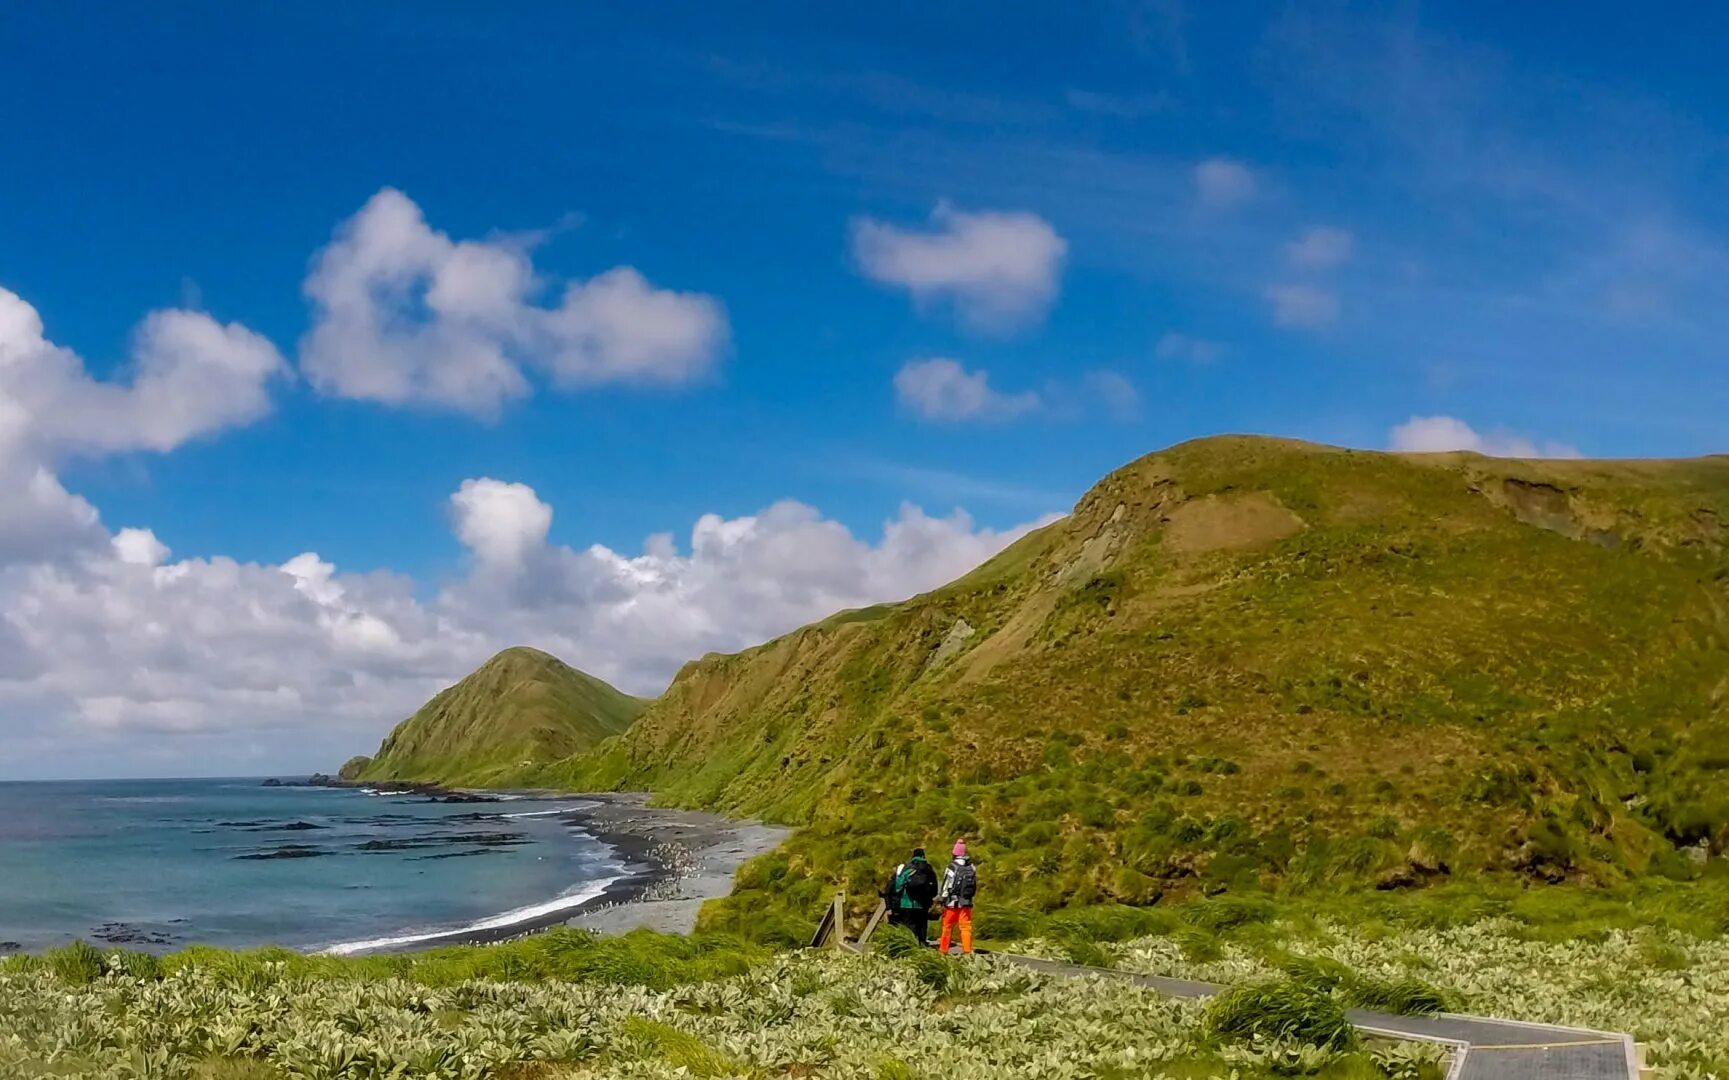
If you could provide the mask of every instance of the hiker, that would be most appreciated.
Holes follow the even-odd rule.
[[[882,893],[890,924],[906,927],[916,936],[921,946],[928,944],[929,909],[937,891],[936,874],[927,861],[924,848],[916,848],[909,860],[896,867]]]
[[[953,860],[946,869],[938,899],[943,908],[939,945],[939,949],[944,955],[949,954],[953,927],[959,925],[962,952],[969,955],[973,954],[972,934],[972,911],[977,883],[976,871],[968,857],[964,839],[957,839],[952,851]]]

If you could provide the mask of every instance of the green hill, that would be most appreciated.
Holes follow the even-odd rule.
[[[518,647],[504,650],[454,686],[442,692],[392,731],[371,759],[355,758],[343,767],[343,779],[432,781],[452,785],[485,786],[532,765],[579,754],[626,728],[646,704],[535,649]]]
[[[654,788],[665,799],[809,825],[782,852],[745,868],[732,913],[770,898],[807,907],[834,883],[868,896],[889,859],[915,840],[934,846],[965,833],[997,895],[1044,907],[1277,884],[1410,886],[1483,871],[1593,883],[1650,873],[1683,876],[1729,844],[1729,716],[1729,458],[1642,462],[1512,461],[1467,454],[1397,455],[1228,436],[1188,443],[1143,458],[1103,479],[1065,519],[1030,535],[961,580],[905,602],[840,614],[753,649],[691,662],[625,734],[582,756],[527,774],[544,783]]]

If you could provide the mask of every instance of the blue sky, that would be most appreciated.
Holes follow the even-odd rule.
[[[108,769],[221,771],[297,753],[291,764],[337,761],[492,646],[521,636],[586,653],[597,645],[569,629],[607,602],[638,610],[634,592],[537,561],[666,553],[644,538],[671,532],[676,562],[608,571],[691,596],[692,530],[704,514],[739,523],[792,499],[858,546],[791,584],[771,557],[742,595],[798,596],[746,618],[730,593],[675,643],[734,647],[791,627],[826,604],[911,592],[1068,504],[1109,468],[1183,438],[1224,431],[1270,432],[1359,446],[1616,456],[1687,455],[1726,450],[1729,265],[1721,15],[1678,5],[1187,5],[1048,5],[509,5],[20,5],[0,17],[0,280],[90,379],[137,389],[151,365],[132,343],[151,311],[192,311],[251,364],[219,401],[193,376],[115,416],[61,394],[26,426],[0,484],[48,474],[72,506],[76,543],[0,508],[0,591],[12,604],[0,641],[25,658],[0,675],[2,776]],[[188,560],[267,570],[314,552],[349,599],[320,601],[305,576],[286,575],[309,605],[283,620],[381,619],[387,658],[320,645],[279,670],[197,638],[213,624],[159,572]],[[379,194],[423,223],[411,238],[423,271],[464,250],[517,283],[490,313],[452,330],[417,284],[389,311],[348,309],[362,248],[320,280],[320,262]],[[520,387],[502,400],[423,389],[479,336]],[[81,548],[97,528],[104,553],[128,526],[173,552],[119,560],[143,575],[123,588]],[[567,655],[644,691],[671,674],[672,654]],[[906,502],[955,527],[900,551],[883,533]],[[384,341],[423,382],[381,394],[363,376]],[[489,542],[452,494],[487,479]],[[251,609],[250,585],[208,581],[198,603]],[[179,646],[120,640],[153,618]],[[221,697],[192,685],[215,665],[241,697]],[[393,342],[355,330],[370,315],[412,332]],[[275,702],[255,724],[223,719],[246,700]],[[508,554],[517,583],[487,577]],[[191,321],[162,339],[188,349]],[[70,671],[64,651],[102,658]],[[51,611],[92,610],[57,627]]]

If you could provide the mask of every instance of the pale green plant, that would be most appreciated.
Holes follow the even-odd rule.
[[[1650,1058],[1664,1077],[1707,1079],[1729,1076],[1729,939],[1696,937],[1651,926],[1637,931],[1614,930],[1561,942],[1537,940],[1520,923],[1507,919],[1488,919],[1448,928],[1404,928],[1365,933],[1341,924],[1325,924],[1298,937],[1294,927],[1287,948],[1341,964],[1357,977],[1394,985],[1414,974],[1454,996],[1457,1011],[1630,1034],[1649,1045]],[[1218,959],[1196,962],[1170,937],[1150,937],[1116,946],[1117,964],[1128,971],[1238,984],[1280,974],[1280,957],[1262,943],[1226,942]]]

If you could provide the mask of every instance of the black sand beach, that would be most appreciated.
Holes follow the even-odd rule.
[[[612,847],[626,869],[597,896],[583,903],[493,928],[459,930],[363,951],[374,953],[412,951],[448,945],[496,943],[566,924],[611,935],[642,927],[669,933],[691,933],[703,901],[730,894],[734,872],[748,859],[776,848],[792,830],[788,828],[730,819],[712,813],[647,807],[647,793],[597,793],[570,796],[590,804],[562,815],[562,820]]]

